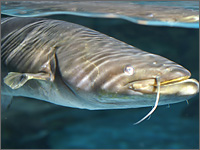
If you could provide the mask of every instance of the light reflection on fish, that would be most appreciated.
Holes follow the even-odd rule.
[[[187,100],[198,93],[199,85],[198,81],[194,79],[189,79],[191,75],[188,70],[172,61],[160,56],[146,52],[120,41],[83,26],[63,21],[38,18],[20,18],[16,17],[2,20],[1,27],[2,49],[1,53],[2,65],[2,103],[10,97],[15,96],[21,96],[34,98],[65,106],[79,108],[94,110],[101,109],[111,109],[134,108],[152,106],[157,107],[156,102],[161,105],[176,103]]]

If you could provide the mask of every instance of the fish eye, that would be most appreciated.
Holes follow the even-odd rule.
[[[124,73],[128,75],[133,75],[134,73],[134,68],[131,66],[129,65],[124,68]]]

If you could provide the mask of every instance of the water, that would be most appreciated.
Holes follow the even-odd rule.
[[[14,100],[9,110],[2,114],[2,148],[17,149],[30,148],[41,149],[78,148],[127,149],[151,149],[155,148],[164,149],[199,149],[199,100],[198,95],[189,100],[189,105],[185,102],[167,106],[159,106],[148,121],[146,120],[140,124],[135,126],[133,124],[149,112],[151,108],[128,109],[122,110],[111,110],[93,111],[76,109],[59,106],[45,102],[32,99],[23,98],[19,97]],[[64,20],[83,25],[113,37],[146,51],[161,55],[182,65],[186,68],[191,71],[192,77],[198,80],[199,72],[198,67],[199,30],[192,28],[150,26],[146,26],[132,23],[128,21],[120,19],[100,18],[91,18],[69,15],[64,15],[60,15],[43,16],[49,18]]]
[[[70,14],[74,15],[90,17],[111,18],[120,18],[135,23],[140,24],[160,26],[171,26],[178,27],[195,28],[199,28],[199,9],[198,7],[199,3],[195,1],[190,1],[180,2],[176,1],[172,2],[161,2],[153,1],[149,2],[145,1],[135,2],[130,2],[126,1],[126,2],[121,1],[115,2],[109,1],[111,2],[80,2],[82,1],[76,2],[30,2],[26,1],[24,2],[2,2],[1,9],[2,7],[2,13],[14,16],[30,17],[46,16],[54,14]]]

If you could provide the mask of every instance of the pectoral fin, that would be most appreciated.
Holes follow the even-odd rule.
[[[30,73],[22,73],[14,72],[10,72],[4,79],[4,83],[9,86],[9,87],[13,89],[17,89],[24,85],[27,81],[32,79],[43,80],[51,80],[51,75],[48,73],[34,73],[36,74]]]
[[[9,87],[13,89],[17,89],[24,85],[27,81],[32,79],[41,80],[45,80],[53,82],[55,78],[56,62],[56,58],[54,53],[45,63],[44,63],[38,71],[38,73],[25,73],[13,72],[9,72],[7,76],[4,79],[4,83],[9,86]]]

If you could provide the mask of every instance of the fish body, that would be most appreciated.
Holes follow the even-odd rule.
[[[160,87],[159,93],[160,97],[158,105],[162,105],[176,103],[187,100],[198,93],[199,83],[194,79],[189,79],[191,75],[189,71],[180,65],[163,57],[143,51],[135,47],[93,30],[73,23],[62,21],[40,18],[21,18],[16,17],[3,20],[1,24],[2,33],[1,37],[2,41],[1,43],[2,47],[1,53],[2,65],[2,89],[1,93],[6,100],[6,97],[19,96],[29,97],[47,101],[64,106],[94,110],[99,109],[112,109],[133,108],[153,106],[158,92],[158,84],[155,79],[159,77]]]

